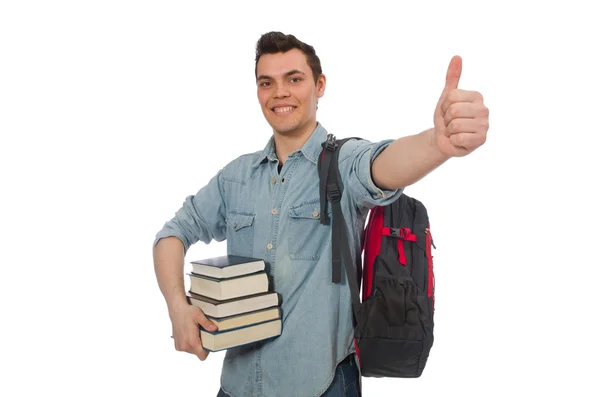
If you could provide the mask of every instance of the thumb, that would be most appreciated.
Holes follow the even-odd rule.
[[[458,88],[458,84],[461,76],[462,70],[462,58],[457,55],[452,58],[449,65],[447,72],[446,79],[445,91],[447,91]]]
[[[215,331],[217,331],[218,327],[204,315],[204,313],[199,309],[196,314],[195,319],[196,323],[206,330],[214,332]]]

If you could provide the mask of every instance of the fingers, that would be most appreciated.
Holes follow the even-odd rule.
[[[195,323],[190,327],[186,327],[186,329],[175,337],[175,350],[185,352],[196,355],[201,361],[205,360],[208,355],[208,351],[204,350],[203,347],[200,335],[200,331],[197,325]]]
[[[465,102],[470,103],[479,103],[483,107],[483,98],[482,94],[476,91],[472,91],[457,89],[450,91],[441,99],[441,104],[440,109],[443,115],[446,113],[452,104]]]
[[[453,145],[457,147],[461,147],[471,152],[485,143],[486,137],[484,134],[470,133],[458,133],[450,136],[449,140]]]
[[[206,330],[213,332],[219,328],[215,324],[206,317],[202,311],[198,309],[194,315],[194,322],[199,325]],[[191,353],[196,355],[203,362],[207,357],[209,353],[208,351],[203,349],[199,330],[197,330],[197,339],[194,339],[194,343],[191,345],[192,349]]]
[[[209,351],[204,350],[198,329],[196,327],[186,335],[181,338],[176,338],[175,346],[177,351],[181,351],[196,355],[202,362],[207,358]]]
[[[208,356],[209,352],[203,348],[200,337],[198,339],[199,343],[192,345],[192,349],[191,353],[194,354],[202,361],[206,360],[207,356]]]
[[[436,132],[446,137],[439,142],[448,142],[456,148],[454,149],[445,148],[448,153],[452,152],[452,155],[460,156],[466,154],[480,146],[485,142],[489,124],[489,109],[483,104],[483,97],[480,92],[458,89],[459,82],[462,72],[462,57],[454,56],[450,62],[446,76],[446,83],[435,109],[434,120]]]
[[[204,361],[207,357],[209,352],[203,348],[199,326],[209,331],[214,332],[219,328],[213,322],[208,319],[200,309],[190,306],[183,312],[172,318],[173,324],[173,331],[175,342],[175,347],[177,351],[182,351],[196,355],[200,360]]]
[[[457,119],[453,119],[446,127],[444,133],[445,136],[450,137],[453,135],[463,133],[480,133],[488,129],[485,120],[475,119],[459,118]]]
[[[452,120],[461,118],[468,119],[474,119],[478,117],[483,118],[489,116],[489,110],[487,107],[469,102],[459,102],[451,104],[443,114],[444,121],[444,125],[448,126]]]

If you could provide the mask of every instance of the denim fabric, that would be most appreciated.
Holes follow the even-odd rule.
[[[334,379],[329,387],[321,397],[359,397],[361,396],[359,379],[360,373],[353,355],[351,355],[337,366]],[[229,397],[221,388],[216,397]]]
[[[154,243],[167,236],[176,236],[183,242],[185,251],[196,242],[227,241],[227,253],[265,259],[271,288],[280,294],[283,324],[281,335],[275,339],[230,349],[226,352],[221,375],[221,388],[232,397],[258,396],[263,397],[320,397],[328,388],[335,376],[337,364],[354,351],[350,292],[344,271],[341,284],[331,283],[331,225],[320,225],[319,183],[317,163],[327,132],[320,122],[303,147],[288,156],[279,174],[273,136],[262,151],[241,156],[225,166],[197,193],[186,198],[183,205],[158,233]],[[340,153],[339,166],[344,188],[342,205],[354,260],[359,260],[365,220],[369,209],[377,205],[386,205],[397,199],[403,190],[385,191],[375,186],[371,176],[371,162],[392,140],[373,143],[363,140],[351,140],[343,146]]]
[[[353,355],[352,355],[347,359],[338,365],[336,369],[334,380],[325,393],[321,397],[361,397],[360,378],[360,373]]]

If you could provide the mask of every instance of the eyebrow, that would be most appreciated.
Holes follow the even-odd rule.
[[[290,71],[289,71],[284,74],[284,77],[288,77],[295,74],[299,73],[305,75],[307,75],[306,74],[299,70],[295,69]],[[257,77],[257,81],[263,79],[272,79],[272,77],[267,75],[261,75]]]

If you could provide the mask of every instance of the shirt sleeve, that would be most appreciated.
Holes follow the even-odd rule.
[[[372,208],[376,206],[385,206],[397,200],[403,192],[405,188],[390,190],[380,189],[374,182],[372,178],[371,166],[376,157],[388,146],[395,140],[385,140],[374,143],[364,140],[349,140],[342,146],[339,157],[339,165],[340,173],[344,186],[344,194],[350,194],[352,200],[357,207]]]
[[[199,190],[196,194],[186,197],[182,206],[176,213],[174,217],[165,223],[163,227],[156,235],[153,245],[155,245],[163,238],[175,236],[180,239],[184,246],[184,253],[186,253],[190,246],[196,242],[201,241],[207,244],[213,240],[218,241],[223,241],[226,237],[226,212],[225,203],[222,185],[222,169],[210,180],[208,184]]]

